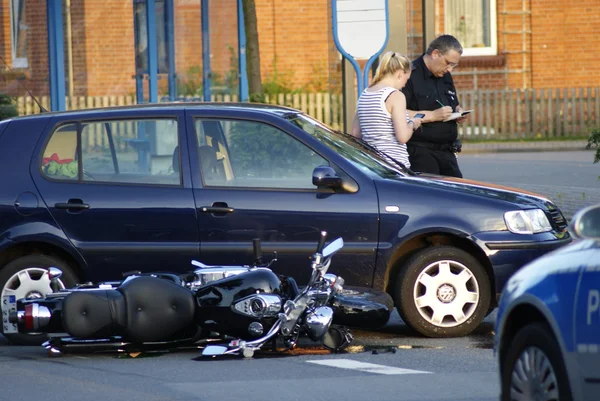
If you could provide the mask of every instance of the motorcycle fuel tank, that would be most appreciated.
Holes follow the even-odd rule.
[[[269,330],[277,319],[278,313],[282,311],[284,299],[282,299],[281,282],[276,274],[268,269],[256,268],[240,274],[211,282],[197,289],[196,296],[197,309],[196,314],[196,322],[205,329],[224,335],[236,336],[246,340],[258,338]]]

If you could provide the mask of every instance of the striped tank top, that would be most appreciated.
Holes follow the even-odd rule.
[[[389,95],[397,89],[388,86],[377,91],[370,92],[365,89],[362,93],[358,101],[357,108],[357,113],[363,140],[383,153],[403,163],[405,166],[410,168],[410,164],[406,144],[400,144],[396,137],[391,116],[386,107],[385,102]],[[407,122],[410,118],[407,112],[406,113]]]

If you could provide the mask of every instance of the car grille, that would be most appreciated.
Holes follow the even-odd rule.
[[[550,208],[548,211],[549,214],[551,219],[551,223],[556,230],[561,232],[565,230],[566,229],[568,224],[566,220],[558,208]]]

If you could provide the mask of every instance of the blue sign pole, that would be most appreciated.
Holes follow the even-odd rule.
[[[385,48],[387,44],[389,35],[389,17],[388,0],[383,0],[380,2],[384,4],[384,9],[378,8],[384,11],[385,17],[385,37],[379,49],[370,54],[364,70],[362,71],[357,61],[343,46],[340,41],[338,26],[338,0],[332,0],[332,26],[334,42],[338,50],[342,55],[346,59],[351,63],[356,73],[358,98],[364,89],[369,86],[369,72],[374,60],[378,58]],[[348,12],[353,15],[349,22],[347,19],[342,22],[355,24],[356,23],[373,22],[377,23],[378,19],[369,19],[368,11],[363,10],[355,4],[349,6],[357,8],[353,10],[348,8],[348,2],[344,2],[344,12]],[[369,2],[365,2],[364,7],[373,5]]]
[[[168,77],[169,99],[173,102],[177,97],[177,81],[175,57],[175,44],[174,21],[174,7],[173,0],[165,0],[166,25],[168,62]]]
[[[66,110],[65,98],[66,92],[65,86],[64,55],[64,43],[62,5],[62,0],[47,0],[47,19],[48,41],[48,54],[51,110],[56,111],[61,111]]]
[[[334,42],[338,50],[342,55],[346,59],[350,62],[354,69],[356,74],[357,80],[357,92],[359,98],[363,90],[363,81],[361,78],[361,70],[359,65],[357,61],[349,54],[345,51],[341,44],[339,40],[338,32],[337,9],[337,0],[332,0],[332,22],[333,34]]]
[[[370,57],[367,63],[363,72],[363,83],[365,89],[369,86],[369,73],[374,62],[381,54],[384,50],[386,46],[389,39],[389,14],[388,1],[385,1],[385,17],[386,37],[385,41],[381,47],[374,55]]]
[[[202,38],[202,49],[203,71],[203,91],[204,101],[211,101],[211,74],[210,51],[210,36],[209,13],[209,0],[201,0],[201,16]]]
[[[156,13],[155,0],[146,0],[147,14],[146,13],[147,23],[148,47],[148,64],[149,86],[149,103],[156,103],[158,100],[158,56],[157,45],[156,22]]]
[[[144,76],[144,72],[139,65],[139,59],[136,55],[135,61],[136,64],[135,69],[136,72],[134,76],[136,83],[135,82],[136,92],[136,103],[139,104],[144,103],[144,81],[143,83]],[[140,37],[138,36],[140,31],[139,24],[137,16],[138,8],[138,1],[133,3],[134,25],[134,48],[137,55],[138,50],[140,47]]]
[[[238,22],[238,57],[239,95],[239,100],[242,102],[247,102],[249,98],[249,93],[246,60],[246,46],[245,23],[243,9],[242,0],[237,0]]]

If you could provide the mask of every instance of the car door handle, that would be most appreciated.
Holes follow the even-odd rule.
[[[83,203],[83,201],[79,199],[69,199],[69,201],[65,203],[56,203],[55,206],[56,210],[57,209],[82,210],[89,209],[89,205],[85,203]]]
[[[207,206],[203,206],[199,208],[202,212],[209,213],[230,213],[234,212],[234,208],[228,207],[223,207]]]
[[[200,207],[200,211],[204,213],[210,213],[214,215],[221,216],[234,212],[234,208],[229,207],[227,203],[225,202],[213,202],[211,206],[202,206]]]

